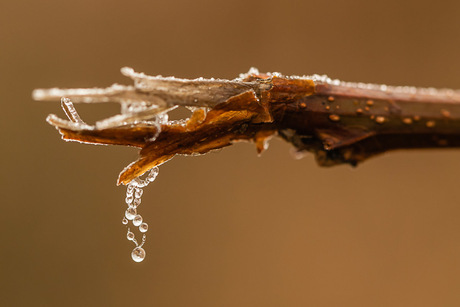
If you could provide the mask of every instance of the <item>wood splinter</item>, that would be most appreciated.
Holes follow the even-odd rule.
[[[460,92],[446,89],[403,87],[343,82],[323,76],[283,76],[277,73],[259,73],[255,68],[233,80],[211,79],[200,78],[192,80],[147,75],[135,72],[129,68],[123,68],[122,73],[134,80],[134,86],[114,85],[105,89],[38,89],[33,92],[34,100],[60,100],[69,121],[50,114],[46,120],[58,129],[63,139],[85,143],[133,146],[140,148],[140,158],[126,167],[118,177],[118,184],[127,184],[132,180],[177,155],[188,155],[201,154],[230,145],[237,141],[254,141],[259,154],[266,148],[268,139],[277,134],[295,146],[298,152],[313,152],[320,166],[330,166],[345,163],[356,165],[372,156],[395,149],[460,147]],[[121,104],[121,114],[89,125],[81,120],[72,102],[90,103],[105,102],[117,102]],[[182,121],[168,121],[167,113],[178,106],[193,107],[194,111],[189,119]]]

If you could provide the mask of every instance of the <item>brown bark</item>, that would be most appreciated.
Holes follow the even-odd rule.
[[[130,102],[139,94],[144,100],[150,97],[161,100],[163,111],[175,105],[204,106],[211,107],[207,114],[201,109],[194,112],[186,124],[164,123],[161,127],[144,122],[120,122],[119,126],[103,128],[79,126],[76,119],[70,124],[54,117],[49,117],[48,121],[58,128],[64,139],[89,143],[133,146],[141,148],[139,160],[129,165],[120,175],[118,182],[125,184],[153,167],[161,164],[178,154],[190,155],[203,153],[230,145],[235,141],[250,140],[255,142],[259,153],[264,150],[266,141],[273,135],[278,135],[294,145],[298,151],[309,151],[314,153],[319,164],[325,166],[347,163],[355,165],[377,154],[396,149],[441,148],[460,146],[460,95],[457,91],[392,87],[338,82],[323,78],[300,78],[266,74],[252,74],[231,81],[219,80],[206,81],[200,80],[169,80],[165,78],[144,77],[133,78],[137,85],[144,81],[142,85],[117,94],[122,96],[129,92]],[[84,95],[68,95],[75,100],[84,99]],[[44,95],[43,99],[57,98],[57,95]],[[136,112],[125,118],[136,118]]]

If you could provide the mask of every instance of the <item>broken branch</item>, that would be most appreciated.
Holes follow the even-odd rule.
[[[342,82],[322,76],[289,77],[278,74],[261,74],[254,69],[234,80],[210,79],[201,78],[193,80],[148,76],[123,67],[122,73],[134,80],[134,86],[114,85],[105,89],[63,89],[35,90],[32,97],[37,100],[54,100],[69,97],[62,100],[62,106],[70,121],[60,119],[54,115],[48,116],[47,121],[57,128],[65,140],[96,144],[126,145],[140,148],[140,158],[124,169],[119,176],[118,184],[126,184],[154,167],[162,164],[176,155],[188,155],[201,154],[230,145],[237,141],[254,141],[259,153],[265,150],[268,139],[277,134],[295,146],[298,152],[308,151],[314,153],[319,164],[325,166],[347,163],[355,165],[373,156],[390,150],[399,149],[460,147],[460,91],[442,90]],[[70,100],[74,102],[96,103],[113,101],[121,104],[121,114],[89,125],[80,119]],[[178,105],[196,108],[190,118],[180,122],[168,121],[167,113]]]

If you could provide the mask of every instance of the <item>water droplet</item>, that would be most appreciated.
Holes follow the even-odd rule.
[[[125,216],[122,220],[122,224],[125,225],[129,224],[128,223],[128,220]]]
[[[136,262],[140,262],[144,260],[146,254],[144,249],[140,247],[136,247],[132,252],[131,257],[132,255],[132,259]]]
[[[159,172],[159,168],[157,167],[153,167],[155,168],[152,168],[146,179],[151,182],[153,182],[156,178]]]
[[[366,103],[367,106],[373,106],[374,105],[374,101],[372,100],[367,100]]]
[[[142,223],[139,227],[139,231],[143,233],[147,232],[148,228],[148,224],[146,223]]]
[[[336,99],[332,96],[330,96],[326,99],[330,102],[332,102]]]
[[[300,103],[300,105],[301,108],[306,108],[307,106],[308,105],[304,102]]]
[[[134,190],[134,186],[132,185],[128,185],[127,188],[127,194],[132,194]]]
[[[142,194],[143,194],[143,190],[138,188],[136,188],[135,193],[136,194],[134,194],[136,198],[141,198]]]
[[[356,111],[357,114],[362,114],[363,112],[364,111],[360,108],[356,109]]]
[[[336,122],[340,120],[340,116],[335,114],[331,114],[330,116],[329,114],[329,119],[332,121]]]
[[[136,215],[133,220],[133,224],[134,226],[138,226],[141,225],[142,221],[143,220],[141,215]]]
[[[326,106],[325,108],[326,110],[330,110],[330,106]]]
[[[414,121],[418,121],[422,118],[420,116],[416,115],[414,116],[413,117]]]
[[[125,212],[125,217],[129,220],[133,220],[136,215],[137,215],[137,211],[136,208],[132,207],[129,207]]]
[[[427,127],[430,128],[434,127],[436,123],[434,122],[436,121],[431,120],[429,121],[427,121],[426,124]]]
[[[135,236],[133,232],[129,231],[127,233],[127,239],[131,241],[134,240]]]

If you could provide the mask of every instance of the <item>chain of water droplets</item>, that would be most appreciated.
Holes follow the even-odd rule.
[[[144,249],[142,248],[146,240],[146,233],[148,229],[148,224],[144,222],[142,216],[138,212],[137,208],[141,203],[141,197],[143,193],[143,188],[155,180],[159,172],[158,167],[153,167],[145,179],[136,178],[127,185],[126,197],[125,201],[128,207],[125,212],[125,215],[122,221],[123,224],[127,226],[127,239],[136,245],[131,254],[132,258],[135,262],[140,262],[144,260],[146,254]],[[143,234],[141,243],[139,244],[135,237],[135,234],[133,233],[128,225],[131,220],[133,226],[138,227],[139,231]]]

